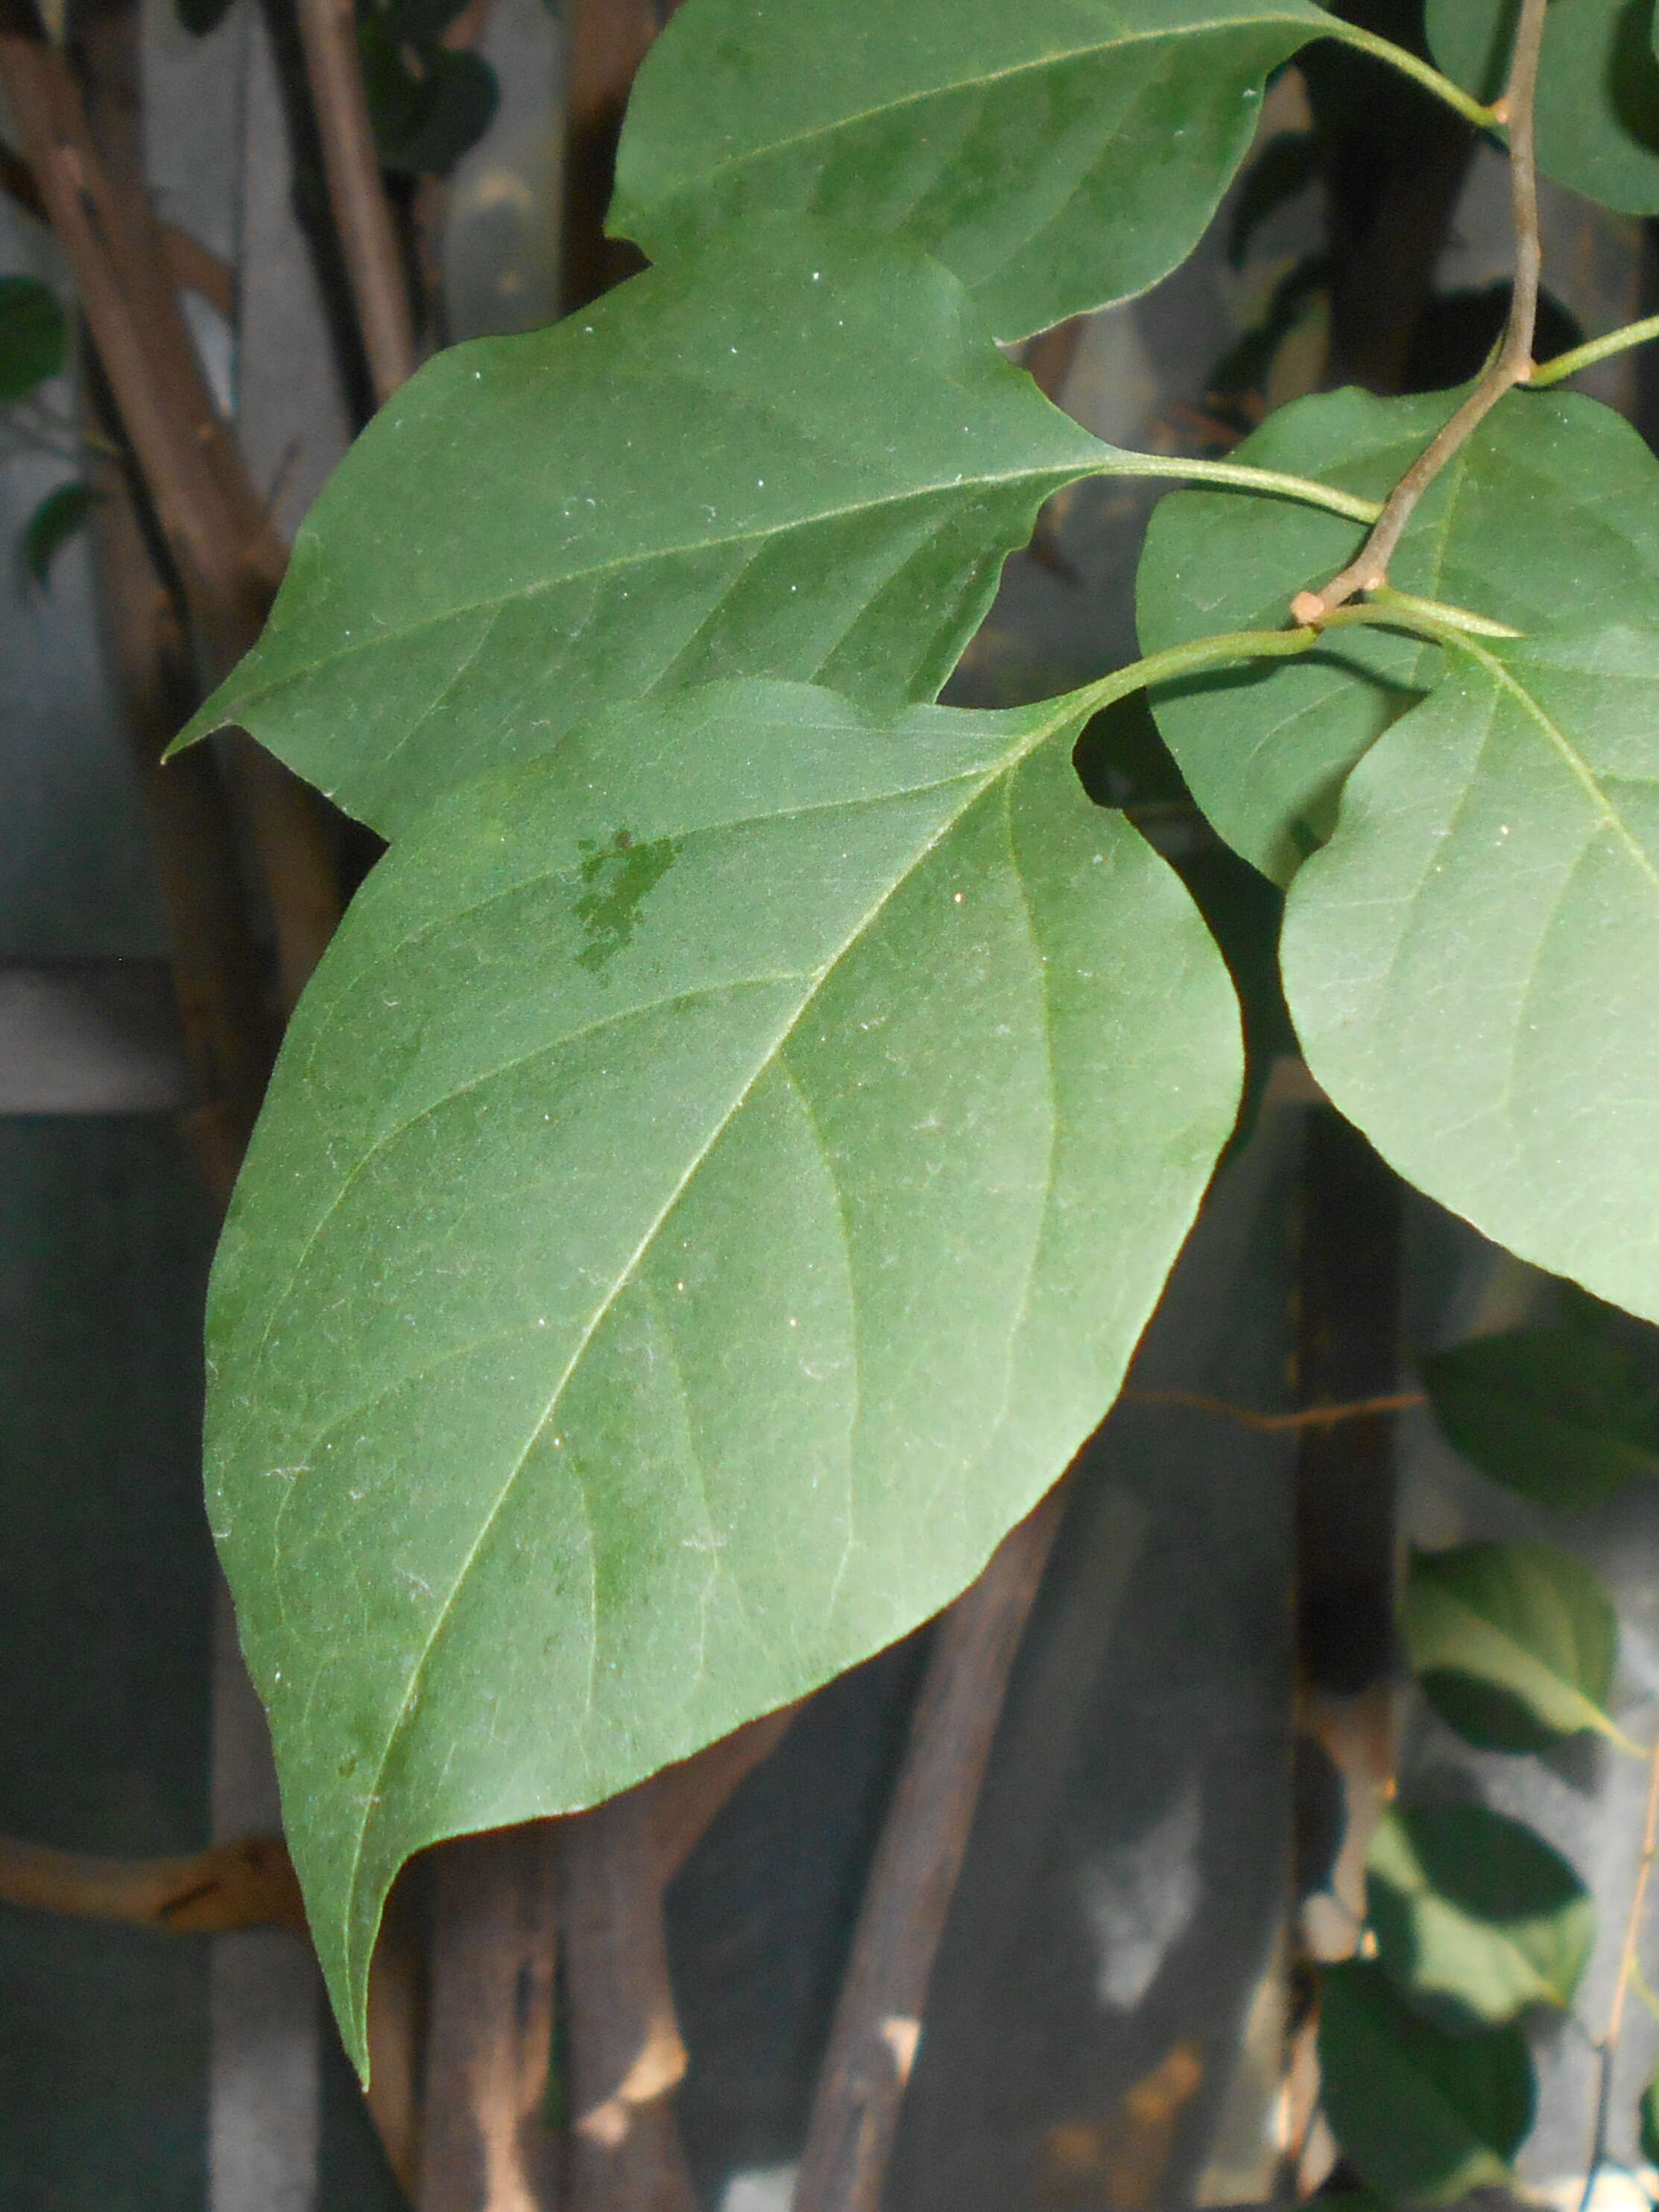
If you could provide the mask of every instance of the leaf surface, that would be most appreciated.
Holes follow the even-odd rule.
[[[1540,1504],[1564,1511],[1589,1506],[1634,1476],[1659,1476],[1659,1430],[1651,1392],[1623,1349],[1577,1328],[1524,1330],[1479,1339],[1418,1363],[1435,1417],[1452,1444],[1487,1475]]]
[[[1386,1811],[1372,1841],[1367,1867],[1368,1917],[1384,1971],[1410,2003],[1453,2033],[1503,2025],[1534,2004],[1570,2005],[1587,1964],[1596,1931],[1594,1902],[1570,1863],[1527,1826],[1476,1804]]]
[[[935,696],[988,606],[1006,555],[1025,540],[1042,499],[1111,457],[995,355],[952,278],[923,258],[808,222],[753,223],[629,282],[591,310],[536,334],[472,342],[440,355],[398,393],[350,452],[307,518],[264,636],[187,728],[184,743],[235,722],[353,813],[392,834],[444,789],[555,744],[563,731],[613,702],[743,673],[822,681],[872,704],[895,705]]]
[[[1057,1476],[1108,1406],[1228,1132],[1238,1091],[1237,1012],[1218,956],[1184,891],[1126,823],[1083,797],[1054,709],[871,717],[822,691],[748,682],[611,713],[544,758],[453,793],[393,847],[350,910],[291,1027],[216,1266],[210,1322],[209,1496],[254,1678],[270,1710],[292,1846],[337,2006],[360,2057],[364,1979],[383,1894],[405,1856],[438,1837],[589,1804],[814,1686],[911,1628],[955,1595]]]
[[[60,485],[45,496],[30,514],[23,533],[21,552],[23,568],[32,584],[43,589],[49,584],[52,568],[59,551],[84,527],[91,517],[96,497],[90,486],[78,481]]]
[[[1607,627],[1459,648],[1430,700],[1387,732],[1347,779],[1335,835],[1297,875],[1288,895],[1281,951],[1287,999],[1310,1069],[1333,1101],[1406,1178],[1520,1256],[1651,1320],[1659,1320],[1659,630]]]
[[[1441,1717],[1478,1747],[1517,1753],[1537,1751],[1572,1735],[1593,1729],[1629,1747],[1606,1710],[1618,1656],[1618,1627],[1613,1607],[1593,1571],[1568,1553],[1536,1543],[1483,1543],[1413,1554],[1401,1607],[1401,1631],[1409,1663]]]
[[[69,329],[64,310],[52,289],[32,276],[0,274],[0,404],[12,404],[26,398],[40,383],[64,370]]]
[[[1609,621],[1647,622],[1659,597],[1659,464],[1635,430],[1609,409],[1579,395],[1516,393],[1489,416],[1423,500],[1391,568],[1399,589],[1468,606],[1524,631],[1576,607]],[[1156,719],[1199,805],[1227,842],[1281,885],[1329,834],[1342,782],[1356,759],[1438,678],[1443,656],[1437,645],[1378,631],[1347,632],[1302,660],[1163,687],[1152,696]],[[1182,491],[1160,501],[1151,526],[1136,587],[1141,643],[1147,653],[1217,631],[1282,625],[1293,593],[1325,584],[1358,549],[1359,528],[1310,507],[1205,489]],[[1301,473],[1370,498],[1384,498],[1455,405],[1455,392],[1384,400],[1350,390],[1304,399],[1281,410],[1237,450],[1237,460]]]
[[[1355,1962],[1321,1970],[1319,2051],[1323,2109],[1339,2142],[1361,2177],[1388,2201],[1412,2204],[1448,2203],[1480,2187],[1503,2187],[1512,2180],[1509,2162],[1531,2125],[1536,2087],[1525,2040],[1513,2027],[1463,2037],[1446,2034],[1408,2009],[1375,1964]]]
[[[1659,214],[1659,66],[1651,41],[1652,11],[1640,0],[1550,0],[1540,59],[1537,111],[1540,165],[1559,181],[1609,207],[1631,214]],[[1426,27],[1434,57],[1449,76],[1483,100],[1498,97],[1506,76],[1519,0],[1427,0]]]
[[[998,338],[1013,338],[1146,289],[1189,253],[1249,148],[1266,75],[1310,38],[1338,27],[1308,0],[953,0],[950,6],[894,7],[884,0],[846,0],[827,39],[821,12],[800,0],[689,0],[651,50],[636,82],[621,143],[611,226],[661,258],[700,235],[772,210],[813,210],[924,246],[956,271],[980,301]]]

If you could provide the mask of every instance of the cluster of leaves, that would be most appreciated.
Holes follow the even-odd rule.
[[[1645,980],[1659,952],[1656,463],[1622,422],[1585,399],[1512,395],[1419,509],[1395,581],[1480,610],[1480,629],[1393,603],[1319,635],[1282,627],[1292,593],[1325,580],[1452,402],[1310,399],[1266,423],[1229,483],[1167,501],[1146,549],[1139,615],[1150,665],[1041,708],[975,714],[933,706],[1044,498],[1089,474],[1170,472],[1066,422],[995,345],[1152,284],[1190,251],[1246,152],[1267,74],[1314,38],[1367,39],[1309,0],[848,0],[832,40],[802,0],[689,0],[646,64],[624,128],[612,222],[655,265],[565,325],[441,356],[370,426],[307,520],[265,637],[185,734],[237,722],[392,840],[296,1017],[219,1255],[210,1316],[210,1504],[283,1766],[289,1832],[325,1969],[355,2050],[380,1902],[404,1858],[442,1835],[592,1802],[864,1657],[955,1595],[1107,1408],[1231,1125],[1240,1081],[1237,1012],[1217,949],[1181,886],[1127,823],[1085,800],[1070,754],[1091,711],[1138,684],[1215,830],[1287,890],[1283,975],[1299,1039],[1323,1087],[1404,1174],[1523,1255],[1659,1318],[1659,1025]]]
[[[54,292],[36,278],[18,275],[0,276],[0,406],[26,449],[46,444],[56,450],[50,427],[38,420],[44,390],[67,366],[70,337],[68,320]],[[18,548],[19,570],[26,583],[43,588],[48,582],[56,556],[87,521],[94,496],[87,484],[72,479],[56,487],[39,502],[24,527]]]
[[[1393,1808],[1379,1826],[1368,1858],[1368,1924],[1359,1958],[1322,1972],[1320,2048],[1325,2109],[1348,2160],[1368,2185],[1389,2201],[1445,2203],[1485,2186],[1514,2186],[1512,2160],[1533,2124],[1535,2081],[1522,2024],[1530,2012],[1571,2008],[1596,1938],[1596,1914],[1585,1887],[1567,1861],[1529,1826],[1472,1802]],[[1401,1607],[1401,1642],[1422,1692],[1440,1718],[1475,1750],[1513,1756],[1545,1753],[1587,1731],[1644,1759],[1609,1713],[1620,1644],[1615,1607],[1595,1575],[1574,1555],[1545,1542],[1479,1542],[1412,1556]],[[1605,1313],[1568,1291],[1561,1324],[1480,1339],[1420,1363],[1430,1403],[1444,1435],[1484,1473],[1531,1503],[1565,1511],[1594,1505],[1632,1477],[1659,1475],[1659,1407],[1633,1356],[1607,1334]],[[1639,2131],[1646,2156],[1659,2149],[1654,2088],[1644,2097]]]

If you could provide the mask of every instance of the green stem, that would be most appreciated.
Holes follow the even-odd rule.
[[[1633,323],[1561,354],[1534,369],[1524,388],[1540,389],[1553,386],[1607,358],[1659,337],[1659,314]]]
[[[1488,665],[1498,665],[1474,640],[1480,635],[1516,636],[1520,634],[1455,606],[1391,591],[1376,602],[1354,602],[1338,608],[1316,626],[1218,634],[1151,654],[1093,683],[1045,702],[1048,712],[1028,740],[1034,744],[1054,730],[1101,711],[1133,693],[1220,667],[1253,660],[1296,658],[1316,648],[1328,632],[1361,627],[1391,629],[1465,652]]]
[[[1399,603],[1385,605],[1354,604],[1336,610],[1318,626],[1220,634],[1163,650],[1048,703],[1054,711],[1048,729],[1100,711],[1134,692],[1222,666],[1255,659],[1295,658],[1318,647],[1327,632],[1355,627],[1399,629],[1439,643],[1470,647],[1462,611],[1399,595]]]
[[[1113,459],[1099,473],[1203,482],[1297,500],[1364,525],[1374,524],[1382,513],[1382,503],[1342,491],[1313,479],[1236,463],[1139,453],[1115,448]]]
[[[1500,639],[1516,639],[1523,634],[1509,625],[1452,604],[1431,600],[1385,586],[1375,587],[1370,596],[1370,603],[1382,611],[1389,609],[1470,635]]]
[[[1427,62],[1391,41],[1356,25],[1333,23],[1328,34],[1386,64],[1410,77],[1457,112],[1479,131],[1492,131],[1498,128],[1498,118],[1493,108],[1474,99]]]

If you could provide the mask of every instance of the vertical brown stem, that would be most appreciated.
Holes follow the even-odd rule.
[[[439,1847],[431,1856],[433,1921],[419,2212],[550,2212],[555,2203],[556,2140],[545,2118],[552,2039],[555,1966],[555,1822],[539,1821],[518,1828],[461,1838]]]
[[[386,195],[362,75],[352,0],[297,0],[299,23],[335,226],[339,238],[375,402],[380,405],[414,372],[416,356],[409,289],[391,210]]]
[[[814,2104],[795,2199],[795,2212],[878,2212],[902,2100],[920,2040],[928,1982],[961,1868],[1012,1666],[1059,1524],[1062,1500],[1055,1492],[1006,1539],[977,1582],[940,1618],[912,1724],[905,1758],[870,1875]]]
[[[648,1790],[635,1790],[560,1823],[559,1860],[570,2113],[569,2212],[694,2212],[695,2202],[678,2142],[671,2097],[684,2070],[685,2054],[677,2023],[666,1960],[658,1854]]]

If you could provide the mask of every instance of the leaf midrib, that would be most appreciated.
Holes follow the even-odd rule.
[[[506,1505],[532,1449],[544,1431],[587,1350],[686,1191],[839,965],[874,926],[885,908],[968,813],[1000,780],[1011,775],[1043,743],[1065,728],[1071,717],[1058,717],[1034,725],[994,767],[973,781],[961,805],[949,814],[814,973],[809,987],[789,1018],[757,1058],[755,1066],[698,1146],[591,1315],[522,1447],[512,1462],[440,1607],[415,1660],[364,1799],[366,1811],[356,1829],[344,1889],[354,1910],[347,1928],[347,1961],[354,2007],[361,2014],[362,2005],[355,1912],[362,1863],[388,1765],[410,1717],[419,1686],[473,1565]]]
[[[1625,822],[1589,763],[1539,701],[1498,656],[1470,639],[1459,639],[1456,649],[1465,652],[1483,667],[1496,687],[1510,695],[1538,727],[1578,781],[1606,830],[1612,830],[1656,894],[1659,894],[1659,869]]]

